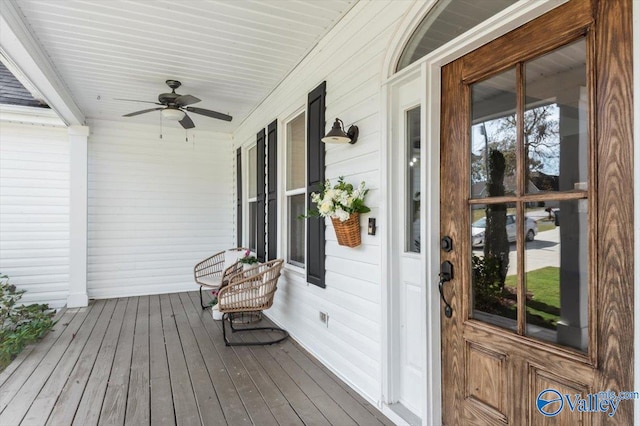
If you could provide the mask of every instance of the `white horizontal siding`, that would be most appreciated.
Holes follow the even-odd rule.
[[[342,176],[351,183],[365,182],[370,191],[366,201],[373,211],[361,217],[362,245],[354,249],[338,246],[330,221],[326,221],[326,289],[306,284],[303,276],[290,269],[283,274],[275,302],[269,313],[272,318],[286,327],[294,337],[374,403],[381,400],[382,355],[381,351],[382,317],[381,296],[383,287],[389,284],[381,279],[382,250],[379,235],[368,236],[364,227],[369,217],[375,217],[379,225],[386,223],[380,208],[382,200],[380,176],[381,158],[381,85],[386,76],[382,75],[384,57],[401,18],[412,2],[398,1],[359,2],[289,76],[254,112],[234,135],[236,142],[251,139],[259,129],[276,118],[283,121],[306,103],[306,94],[325,79],[327,83],[326,113],[327,129],[338,116],[347,125],[358,124],[360,135],[356,145],[326,145],[326,177],[332,179]],[[329,314],[328,327],[319,321],[319,310]],[[284,149],[285,140],[279,140],[280,150]],[[283,246],[278,256],[286,257]],[[286,210],[282,208],[280,214],[282,219]]]
[[[194,290],[193,269],[195,263],[219,250],[232,247],[234,240],[234,191],[233,160],[230,135],[193,130],[188,132],[189,141],[185,142],[185,131],[172,125],[164,125],[160,139],[160,126],[155,126],[95,120],[90,122],[88,184],[88,297],[100,298]]]
[[[20,300],[26,303],[48,303],[53,307],[65,306],[69,288],[69,223],[70,183],[69,179],[70,161],[68,132],[65,128],[48,126],[0,122],[0,273],[8,275],[11,283],[28,292]]]

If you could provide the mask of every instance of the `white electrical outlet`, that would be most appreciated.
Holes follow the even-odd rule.
[[[323,312],[319,312],[319,317],[321,322],[322,322],[328,326],[329,315],[327,313]]]

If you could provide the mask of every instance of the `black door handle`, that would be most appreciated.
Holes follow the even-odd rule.
[[[441,299],[444,303],[445,306],[444,311],[446,317],[451,319],[453,311],[451,305],[447,301],[444,295],[443,290],[443,284],[453,279],[453,266],[450,261],[446,261],[441,264],[440,278],[438,286]]]

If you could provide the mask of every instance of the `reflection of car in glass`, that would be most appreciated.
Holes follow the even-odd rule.
[[[476,247],[484,245],[486,222],[486,217],[483,217],[472,223],[472,245]],[[526,241],[533,241],[538,231],[537,225],[536,221],[529,217],[525,217],[525,230],[524,234]],[[514,214],[507,214],[506,219],[506,229],[509,242],[516,242],[516,219]]]

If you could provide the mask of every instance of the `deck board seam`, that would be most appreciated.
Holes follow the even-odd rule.
[[[109,372],[106,378],[106,383],[102,392],[96,402],[99,403],[99,407],[95,406],[88,407],[94,412],[97,412],[96,424],[98,425],[108,386],[108,381],[112,373],[115,360],[115,355],[117,351],[117,347],[123,327],[126,309],[128,302],[127,298],[118,298],[112,317],[118,310],[118,306],[124,304],[124,306],[121,319],[116,326],[118,327],[117,336],[113,337],[115,344],[112,355],[107,355],[111,358],[105,361],[109,361]],[[101,371],[92,369],[90,374],[81,399],[76,410],[72,424],[76,425],[78,421],[77,417],[79,411],[83,404],[89,383],[94,375],[95,371],[98,375]],[[95,362],[97,362],[100,357],[99,355]],[[105,334],[109,332],[109,326],[107,330]],[[99,387],[102,383],[97,383]],[[79,425],[84,426],[84,422]],[[102,345],[100,349],[102,350]]]
[[[225,357],[221,350],[222,348],[218,340],[216,340],[216,336],[212,334],[212,327],[215,327],[215,324],[205,323],[200,315],[200,321],[216,354],[217,354],[218,359],[225,368],[225,371],[243,409],[246,416],[251,424],[255,424],[245,401],[234,377],[230,373],[229,367],[227,362],[225,362]],[[189,294],[194,309],[199,309],[194,298],[195,295]],[[225,416],[226,423],[230,422]]]
[[[61,391],[67,385],[68,381],[81,358],[81,356],[93,332],[98,324],[98,321],[106,305],[106,302],[100,301],[94,304],[91,308],[86,320],[93,314],[98,305],[100,306],[99,310],[95,315],[95,321],[92,326],[90,331],[87,333],[86,338],[82,346],[78,351],[77,356],[64,380],[64,384],[60,387]],[[76,339],[76,335],[72,340],[62,356],[57,366],[50,374],[42,388],[32,403],[29,409],[25,414],[25,418],[27,417],[33,406],[41,397],[42,392],[46,387],[62,361],[67,357],[70,350],[72,349],[71,345]],[[52,412],[60,396],[59,392],[55,400],[49,409],[47,416],[47,420]],[[78,330],[78,334],[79,334],[84,324],[84,321]]]
[[[73,416],[71,416],[71,421],[75,417],[83,395],[87,386],[91,372],[94,368],[99,355],[99,349],[98,349],[87,371],[86,378],[84,381],[80,394],[73,411]],[[78,363],[76,365],[69,375],[66,383],[53,406],[47,418],[46,424],[52,424],[52,416],[56,413],[56,409],[63,393],[70,381],[76,371]],[[107,312],[108,316],[107,320],[110,320],[115,310],[116,302],[106,302],[98,320],[99,323],[101,317]],[[101,347],[108,330],[108,323],[104,326],[104,330],[99,342],[95,344],[99,344],[98,348]],[[88,339],[85,348],[93,336],[95,331],[95,327]],[[80,355],[80,359],[85,353],[84,348]],[[111,311],[107,311],[108,308]]]

